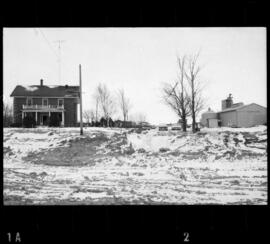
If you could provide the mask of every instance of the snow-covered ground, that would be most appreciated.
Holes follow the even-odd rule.
[[[155,130],[144,131],[139,133],[130,130],[99,128],[86,128],[82,137],[79,133],[79,128],[40,128],[34,129],[4,128],[4,204],[267,204],[267,129],[265,125],[260,127],[238,129],[230,128],[203,129],[197,134],[178,132],[159,132]]]

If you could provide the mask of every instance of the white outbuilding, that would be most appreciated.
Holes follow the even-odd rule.
[[[218,113],[217,113],[213,111],[209,108],[207,112],[203,113],[201,119],[200,123],[202,126],[211,128],[218,127]]]
[[[202,115],[200,123],[203,126],[211,128],[220,126],[229,127],[250,127],[259,125],[263,125],[267,123],[267,111],[266,107],[264,107],[255,103],[250,103],[252,104],[245,105],[241,102],[242,103],[235,103],[234,105],[232,98],[231,93],[228,98],[222,101],[222,110],[218,112],[213,112],[210,108],[204,113]]]
[[[266,124],[267,120],[267,110],[266,108],[255,103],[251,103],[251,104],[239,106],[238,107],[230,108],[224,110],[219,112],[219,117],[221,122],[221,126],[240,127],[251,127],[253,126]]]

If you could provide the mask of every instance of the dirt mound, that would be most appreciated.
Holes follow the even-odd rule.
[[[66,166],[83,165],[88,164],[93,165],[97,162],[99,162],[104,158],[110,156],[129,155],[135,152],[131,144],[128,144],[127,140],[126,133],[121,134],[117,133],[113,134],[112,136],[108,137],[103,133],[97,133],[93,136],[79,137],[72,139],[66,140],[62,140],[58,145],[58,147],[45,150],[38,152],[30,152],[27,156],[23,158],[25,161],[29,161],[33,162],[37,164],[41,164],[61,166]]]
[[[96,149],[103,143],[109,140],[104,134],[100,133],[93,137],[79,137],[69,141],[65,140],[62,141],[57,148],[54,148],[37,153],[30,153],[22,159],[33,162],[37,164],[41,164],[61,166],[69,166],[90,164],[94,164],[95,160],[102,157],[102,155],[97,153]]]

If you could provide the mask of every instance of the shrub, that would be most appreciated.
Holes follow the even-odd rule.
[[[100,122],[92,122],[92,126],[99,127],[100,127]]]
[[[49,126],[52,127],[59,127],[61,122],[59,116],[58,118],[57,114],[52,113],[51,118],[50,116]]]
[[[103,116],[100,120],[99,125],[100,123],[100,126],[104,127],[108,127],[108,123],[107,118],[106,120]],[[110,117],[109,120],[109,127],[114,127],[114,122]]]
[[[35,119],[31,116],[26,116],[25,118],[24,116],[23,122],[23,126],[27,128],[31,128],[36,127],[36,123]]]
[[[159,152],[166,152],[171,150],[168,148],[161,148],[160,147]]]
[[[158,130],[161,131],[168,131],[168,127],[164,126],[165,127],[159,127]]]
[[[138,151],[138,153],[145,153],[147,151],[143,148],[139,148]]]
[[[9,126],[12,127],[22,127],[22,123],[13,123]]]
[[[172,130],[173,131],[177,131],[181,130],[181,127],[172,127],[171,131]]]
[[[9,117],[3,117],[3,127],[10,127],[12,123],[12,117],[11,116]]]

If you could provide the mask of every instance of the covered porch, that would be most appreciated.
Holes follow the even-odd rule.
[[[60,125],[63,126],[65,126],[65,110],[50,111],[38,110],[32,111],[34,110],[24,110],[26,109],[22,110],[22,120],[27,116],[33,117],[35,119],[36,125],[49,126],[50,121],[53,116],[55,120],[56,119],[60,121]]]

